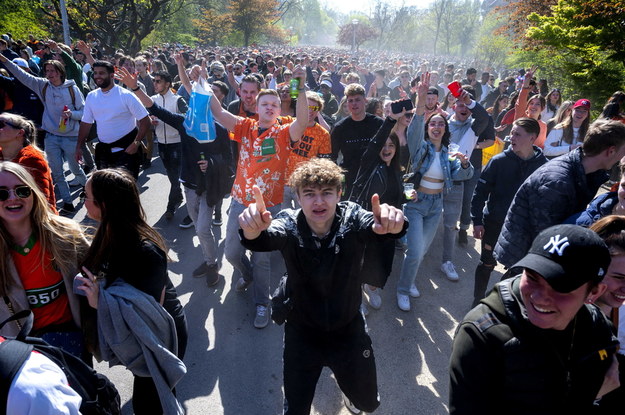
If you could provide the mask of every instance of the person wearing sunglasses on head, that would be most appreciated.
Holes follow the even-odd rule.
[[[14,162],[0,162],[0,295],[3,299],[0,303],[0,322],[20,311],[31,309],[34,317],[33,329],[29,335],[42,338],[52,345],[60,347],[78,357],[84,356],[86,346],[81,327],[88,327],[82,320],[81,302],[73,290],[73,280],[78,271],[78,266],[89,246],[80,227],[76,222],[53,213],[43,193],[25,167]],[[16,336],[24,321],[18,320],[5,325],[0,332],[0,336]]]
[[[26,167],[33,176],[39,188],[43,193],[52,211],[57,214],[56,205],[56,201],[51,171],[44,154],[35,144],[36,134],[37,130],[33,122],[19,115],[4,112],[0,114],[0,161],[12,161]]]
[[[309,122],[300,141],[293,146],[289,155],[287,163],[286,178],[285,182],[288,183],[291,175],[298,165],[302,162],[314,157],[325,158],[330,158],[332,153],[330,136],[329,132],[330,128],[321,115],[324,105],[323,98],[318,94],[311,91],[307,91],[306,96],[308,103]],[[282,207],[283,209],[300,207],[295,191],[287,184],[284,189],[284,193]]]

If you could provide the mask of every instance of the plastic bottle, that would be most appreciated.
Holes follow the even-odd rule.
[[[59,132],[66,132],[69,119],[62,116],[61,116],[59,124]],[[63,109],[63,112],[68,111],[69,109],[67,105],[65,105]]]
[[[292,78],[290,82],[290,86],[289,90],[290,96],[292,99],[296,99],[298,97],[299,91],[299,79],[295,78]]]

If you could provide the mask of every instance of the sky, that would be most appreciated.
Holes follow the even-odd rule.
[[[342,13],[346,14],[352,11],[362,11],[368,14],[369,10],[373,8],[374,0],[321,0],[320,3],[325,4],[330,8]],[[403,5],[408,6],[416,6],[420,8],[426,7],[434,0],[382,0],[393,5],[399,7]]]

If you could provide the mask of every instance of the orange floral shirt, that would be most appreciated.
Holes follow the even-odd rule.
[[[252,187],[257,184],[263,194],[265,202],[268,207],[275,206],[282,203],[287,161],[291,151],[290,142],[290,124],[282,124],[278,122],[259,135],[258,121],[248,118],[239,121],[236,125],[231,139],[239,143],[239,152],[237,172],[231,194],[234,200],[246,206],[254,202]]]

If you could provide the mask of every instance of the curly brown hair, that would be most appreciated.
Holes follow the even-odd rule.
[[[300,189],[307,187],[334,187],[338,190],[341,191],[344,175],[344,170],[332,161],[328,159],[317,158],[313,158],[299,164],[290,177],[289,182],[289,186],[297,190],[298,194]]]

